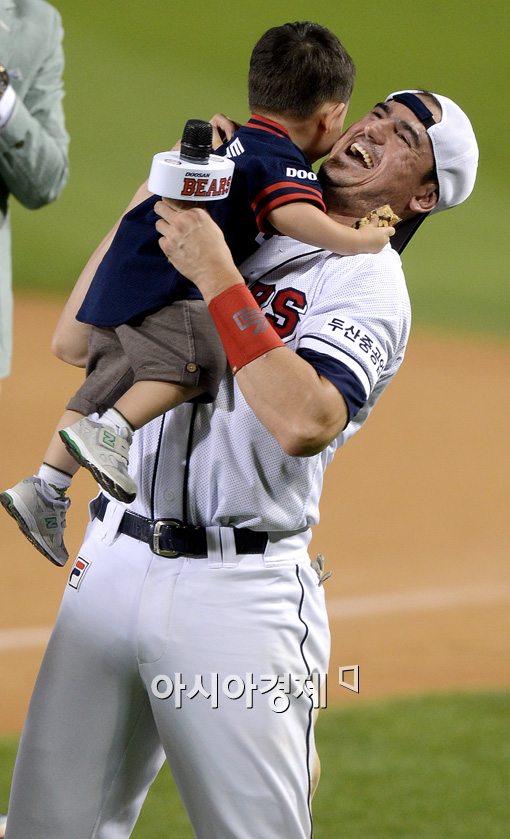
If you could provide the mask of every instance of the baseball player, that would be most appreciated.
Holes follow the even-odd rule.
[[[119,500],[130,502],[136,497],[137,486],[127,469],[132,431],[176,405],[198,396],[203,402],[214,399],[225,368],[225,354],[197,288],[171,267],[159,247],[153,210],[157,197],[151,196],[125,214],[76,317],[92,325],[87,379],[69,403],[38,472],[0,495],[1,502],[36,548],[55,564],[63,565],[69,557],[62,538],[69,499],[65,496],[78,462],[88,468],[106,490]],[[335,35],[319,25],[306,22],[278,26],[265,33],[252,51],[249,79],[249,102],[253,115],[222,151],[236,160],[236,170],[229,199],[212,204],[212,215],[222,228],[237,265],[256,249],[259,235],[279,232],[341,254],[378,251],[387,243],[394,229],[365,226],[358,230],[335,222],[325,214],[320,187],[309,162],[324,156],[340,135],[354,79],[354,65]]]
[[[318,691],[309,682],[327,670],[329,638],[323,588],[307,554],[311,527],[316,523],[324,470],[337,450],[359,429],[402,362],[409,331],[410,306],[400,259],[389,246],[378,254],[341,257],[287,238],[272,237],[237,270],[219,229],[202,209],[179,213],[161,201],[156,208],[162,250],[200,289],[215,322],[230,365],[213,404],[183,404],[135,433],[130,466],[141,490],[130,507],[101,492],[90,505],[91,521],[66,587],[61,610],[38,677],[16,763],[6,839],[50,835],[52,839],[129,838],[151,783],[166,757],[198,839],[304,839],[312,836],[311,796],[315,761],[313,722]],[[339,140],[320,173],[327,207],[345,223],[388,201],[404,221],[403,242],[427,214],[463,202],[474,186],[478,153],[471,125],[460,107],[444,96],[408,91],[388,96]],[[240,330],[231,313],[250,308],[252,328]]]

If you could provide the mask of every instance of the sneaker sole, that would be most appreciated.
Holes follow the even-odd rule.
[[[58,559],[50,553],[45,543],[40,543],[33,534],[31,527],[36,530],[36,523],[21,499],[15,497],[6,492],[0,493],[0,502],[6,511],[16,522],[19,528],[28,541],[47,559],[55,565],[59,567],[63,567],[67,561],[68,555],[64,561]],[[18,509],[17,505],[24,510],[24,514]]]
[[[90,458],[90,455],[86,448],[66,430],[60,430],[59,435],[68,452],[79,464],[87,469],[93,476],[100,486],[116,499],[125,503],[130,503],[136,499],[136,492],[130,493],[127,491],[112,478],[104,472],[100,470]]]

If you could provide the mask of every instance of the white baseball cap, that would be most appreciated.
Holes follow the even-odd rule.
[[[430,92],[440,104],[442,110],[441,121],[435,122],[431,113],[422,100],[416,95],[425,91],[413,90],[397,91],[387,96],[386,101],[393,100],[398,101],[410,108],[425,126],[432,145],[439,187],[438,202],[431,212],[435,213],[458,205],[468,198],[474,188],[479,155],[477,141],[470,121],[462,109],[450,99],[440,94]],[[398,225],[396,233],[391,242],[401,251],[419,225],[428,214],[422,214]],[[401,245],[397,240],[403,238],[404,228],[407,228],[405,240]]]

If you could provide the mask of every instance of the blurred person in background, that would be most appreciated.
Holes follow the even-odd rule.
[[[9,206],[9,195],[14,195],[22,205],[30,209],[36,209],[56,199],[66,182],[68,171],[68,136],[65,129],[63,106],[63,85],[62,76],[64,64],[62,45],[63,32],[60,15],[55,8],[43,0],[0,0],[0,381],[10,374],[12,346],[12,279]]]
[[[66,131],[62,104],[64,59],[62,47],[63,30],[60,16],[56,9],[43,0],[0,0],[0,381],[10,374],[12,347],[12,280],[9,196],[14,195],[26,208],[35,209],[45,205],[57,198],[66,182],[68,171],[68,135]],[[0,815],[0,839],[4,836],[7,817]]]

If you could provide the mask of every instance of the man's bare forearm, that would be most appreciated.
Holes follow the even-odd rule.
[[[76,320],[76,315],[79,310],[99,265],[109,248],[123,216],[122,215],[93,253],[80,274],[59,318],[52,340],[52,351],[60,359],[75,366],[82,367],[86,366],[90,325],[82,323]],[[150,195],[144,183],[137,191],[130,202],[123,215]]]

